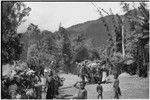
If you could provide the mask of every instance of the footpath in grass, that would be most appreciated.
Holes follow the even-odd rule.
[[[135,75],[133,76],[128,75],[130,74],[124,73],[119,76],[120,83],[120,87],[122,92],[122,96],[119,98],[124,99],[148,99],[149,97],[149,80],[148,76],[147,78],[139,78],[139,77]],[[77,90],[77,89],[72,86],[76,83],[76,82],[82,80],[79,77],[71,74],[62,74],[64,75],[60,75],[66,78],[66,80],[64,82],[64,86],[60,88],[60,91],[59,89],[60,95],[61,95],[65,98],[68,99],[66,98],[71,98],[76,94]],[[109,83],[107,84],[102,84],[103,88],[103,98],[106,99],[112,99],[113,97],[113,83]],[[97,84],[89,84],[91,85],[86,85],[85,89],[86,88],[88,92],[88,99],[96,99],[97,97],[96,88]],[[113,76],[109,76],[110,80],[111,81],[113,82]]]

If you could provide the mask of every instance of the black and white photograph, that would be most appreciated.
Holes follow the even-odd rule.
[[[34,1],[1,1],[1,99],[73,99],[145,99],[149,99],[149,77],[150,73],[149,64],[149,1],[132,1],[128,2],[122,1],[113,1],[115,2],[107,1],[86,1],[82,2],[72,1],[73,2],[65,1]]]

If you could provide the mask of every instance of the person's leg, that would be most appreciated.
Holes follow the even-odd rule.
[[[116,99],[119,99],[119,95],[120,94],[116,93]]]
[[[39,92],[38,94],[38,88],[37,87],[35,88],[36,96],[37,100],[39,96],[38,97]]]
[[[103,95],[101,93],[101,99],[103,99]]]
[[[119,95],[117,89],[115,92],[115,96],[114,97],[115,99],[119,99]]]
[[[116,99],[116,90],[114,88],[114,99]]]
[[[99,95],[100,96],[98,93],[97,99],[99,99]]]
[[[41,100],[42,96],[42,89],[41,87],[39,94],[39,97]]]
[[[50,89],[48,88],[46,95],[46,99],[50,99],[50,94],[51,96],[50,92]]]
[[[37,88],[37,98],[40,99],[41,99],[41,92],[40,88]]]
[[[121,97],[121,90],[119,86],[118,92]]]

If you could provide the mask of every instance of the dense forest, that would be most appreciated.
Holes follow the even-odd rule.
[[[16,60],[20,60],[26,62],[31,68],[35,70],[39,70],[40,68],[44,68],[49,67],[55,70],[63,70],[67,73],[75,73],[76,65],[78,61],[78,63],[85,60],[92,60],[90,61],[99,60],[103,60],[110,64],[109,65],[113,64],[115,67],[119,68],[122,72],[125,71],[132,75],[137,74],[141,77],[147,77],[149,69],[149,11],[147,7],[146,3],[141,2],[138,8],[130,9],[128,3],[121,3],[122,8],[125,13],[124,15],[114,15],[111,11],[105,16],[101,15],[104,10],[97,8],[99,15],[100,13],[100,18],[97,20],[87,22],[80,24],[67,28],[65,28],[60,25],[59,30],[55,32],[51,32],[47,30],[41,31],[38,26],[33,23],[29,25],[25,33],[17,33],[17,29],[19,25],[25,21],[24,18],[26,16],[30,16],[30,12],[32,9],[21,2],[2,2],[2,28],[1,34],[2,38],[2,64],[11,63]],[[129,60],[132,60],[132,62],[128,63]]]

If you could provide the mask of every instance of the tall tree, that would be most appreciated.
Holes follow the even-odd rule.
[[[149,39],[149,11],[146,6],[146,3],[142,3],[144,2],[140,3],[139,2],[139,6],[138,8],[132,7],[135,9],[131,10],[127,7],[129,6],[124,6],[128,4],[126,3],[125,2],[123,7],[127,9],[125,16],[129,20],[129,24],[131,27],[130,31],[132,31],[129,33],[132,33],[128,39],[127,40],[131,42],[132,45],[130,45],[134,47],[130,48],[134,50],[131,50],[135,52],[132,52],[134,57],[135,57],[137,68],[137,74],[140,76],[145,76],[143,77],[147,76],[147,72],[148,68],[145,67],[145,59],[143,58],[147,57],[145,55],[145,48],[144,48],[147,43],[148,45]]]
[[[59,63],[61,59],[61,46],[58,40],[55,35],[56,35],[49,31],[45,30],[41,32],[38,27],[37,25],[31,24],[30,24],[26,33],[29,38],[28,39],[27,62],[34,66],[35,67],[37,67],[33,69],[38,70],[42,65],[42,68],[49,67],[52,69],[57,70],[58,66],[59,68]]]
[[[64,64],[67,66],[65,68],[67,72],[70,72],[71,70],[71,65],[72,55],[72,51],[71,44],[68,31],[63,28],[64,27],[59,27],[59,33],[61,34],[62,38],[62,55],[64,60]]]
[[[2,38],[2,64],[7,63],[8,63],[14,60],[18,60],[20,57],[21,52],[22,50],[22,46],[20,42],[20,37],[17,33],[17,29],[20,24],[26,20],[22,19],[26,16],[28,16],[30,11],[31,11],[31,8],[25,6],[25,4],[21,2],[2,2],[2,36],[1,34]]]

